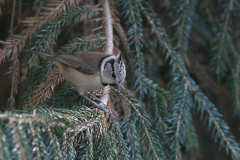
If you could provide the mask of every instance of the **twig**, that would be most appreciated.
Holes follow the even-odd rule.
[[[177,48],[176,49],[178,54],[180,55],[180,48],[185,46],[181,46],[182,42],[182,37],[184,30],[185,22],[187,19],[187,8],[189,7],[190,1],[191,0],[186,0],[185,7],[183,8],[185,8],[182,19],[179,33],[178,37]]]
[[[25,106],[37,105],[41,102],[51,97],[52,93],[54,92],[54,88],[60,83],[64,81],[64,78],[60,72],[59,69],[54,69],[48,76],[46,82],[39,85],[37,90],[35,91],[36,95],[30,98],[30,99],[27,105]]]
[[[179,136],[180,125],[182,124],[180,124],[182,117],[183,113],[183,109],[185,105],[186,97],[187,93],[188,85],[189,84],[185,83],[184,92],[182,100],[182,103],[180,108],[179,115],[177,123],[177,129],[175,133],[175,159],[177,160],[181,157],[178,157],[177,151],[178,145],[177,140]]]
[[[13,34],[13,27],[15,12],[16,4],[16,0],[14,0],[13,3],[12,13],[11,17],[10,30],[10,36],[14,35]]]
[[[113,34],[112,21],[110,8],[109,1],[107,0],[101,0],[103,10],[103,14],[105,21],[103,26],[104,32],[105,37],[106,37],[105,45],[103,49],[103,53],[104,52],[108,54],[113,54]],[[105,105],[106,105],[108,101],[109,96],[108,94],[109,88],[108,86],[104,88],[103,91],[101,98],[101,99]]]
[[[17,52],[16,52],[12,55],[11,59],[12,63],[12,67],[11,65],[10,69],[12,72],[11,93],[10,97],[8,101],[8,108],[11,110],[13,110],[15,106],[15,100],[14,95],[18,94],[17,93],[19,81],[20,69],[20,64],[19,59],[20,54]]]
[[[7,40],[8,44],[6,44],[3,48],[3,50],[0,55],[2,57],[0,60],[6,58],[4,57],[9,57],[12,53],[19,52],[23,49],[25,45],[25,41],[28,39],[31,39],[32,37],[41,26],[50,20],[54,20],[55,19],[64,11],[66,11],[66,7],[68,9],[75,7],[77,5],[78,5],[81,0],[64,0],[60,2],[58,1],[54,1],[48,5],[51,7],[49,7],[41,8],[49,11],[50,9],[50,12],[46,13],[41,13],[41,15],[33,18],[26,18],[26,20],[22,22],[26,23],[24,24],[30,26],[25,30],[22,32],[20,36],[12,36]]]
[[[22,23],[21,22],[21,18],[22,4],[22,0],[19,0],[18,7],[18,24]]]
[[[140,88],[140,92],[142,92],[142,79],[141,72],[142,72],[141,68],[140,57],[140,53],[138,45],[140,44],[136,44],[135,43],[135,47],[137,55],[138,69],[139,82]],[[134,36],[135,42],[137,42],[138,43],[140,40],[137,33],[137,25],[136,20],[133,9],[132,4],[130,1],[131,0],[128,0],[129,5],[131,10],[131,14],[133,22],[134,32]]]
[[[108,54],[114,54],[112,53],[113,51],[113,34],[112,21],[110,8],[108,0],[101,0],[103,11],[103,15],[105,19],[104,26],[103,25],[104,30],[104,34],[106,38],[106,42],[104,48],[104,52]]]

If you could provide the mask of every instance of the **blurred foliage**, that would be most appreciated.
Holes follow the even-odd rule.
[[[108,102],[109,113],[89,108],[91,104],[78,94],[74,87],[67,82],[61,83],[65,80],[53,63],[33,53],[23,50],[37,50],[47,52],[51,54],[70,54],[75,52],[96,51],[101,51],[106,44],[108,37],[104,37],[105,27],[104,6],[99,1],[89,0],[70,0],[54,1],[48,0],[40,1],[36,0],[8,1],[0,0],[0,15],[12,17],[3,23],[7,25],[9,32],[1,33],[0,50],[0,67],[4,69],[6,62],[12,64],[7,72],[12,75],[9,94],[10,99],[0,99],[7,102],[8,106],[1,106],[1,110],[6,110],[0,114],[0,159],[131,159],[135,160],[142,159],[205,159],[240,159],[239,133],[240,103],[240,49],[239,30],[240,0],[215,0],[211,1],[183,0],[166,0],[162,1],[146,0],[109,0],[113,27],[114,55],[121,51],[127,68],[127,77],[120,92],[112,86],[109,91],[110,98]],[[5,75],[1,75],[1,82],[6,79]],[[99,95],[98,90],[92,93]],[[211,142],[208,137],[212,138]]]

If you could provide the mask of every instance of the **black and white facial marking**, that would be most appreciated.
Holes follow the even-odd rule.
[[[125,66],[121,58],[121,55],[117,55],[119,56],[113,56],[107,57],[102,61],[100,69],[102,71],[100,71],[102,83],[104,85],[111,85],[116,86],[116,84],[120,84],[125,78],[126,74],[126,71]]]

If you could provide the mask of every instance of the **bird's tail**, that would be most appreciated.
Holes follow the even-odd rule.
[[[51,58],[53,55],[39,51],[27,50],[25,51],[35,53],[37,54],[45,57]]]

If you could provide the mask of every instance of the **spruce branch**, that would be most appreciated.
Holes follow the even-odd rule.
[[[46,134],[47,133],[49,137],[48,136],[49,140],[49,145],[50,145],[53,152],[53,156],[57,159],[60,159],[62,156],[60,151],[59,153],[60,149],[60,145],[56,138],[53,134],[51,128],[52,125],[55,125],[54,122],[49,125],[48,126],[46,130]],[[61,123],[60,124],[61,126]]]
[[[175,4],[177,8],[176,11],[176,15],[177,19],[176,20],[173,24],[173,26],[177,26],[180,23],[180,27],[178,28],[174,39],[176,39],[176,50],[178,54],[185,54],[185,53],[187,49],[188,41],[191,30],[192,22],[193,16],[194,18],[196,4],[196,0],[184,0],[182,1],[177,1],[177,3]],[[180,20],[181,22],[179,22]]]
[[[40,159],[41,157],[40,149],[39,146],[40,146],[39,143],[37,139],[38,139],[36,133],[37,135],[37,133],[34,128],[32,122],[32,121],[27,122],[29,123],[30,130],[32,134],[33,142],[32,141],[33,147],[37,153],[37,158]]]
[[[186,72],[180,65],[175,56],[177,56],[173,54],[173,50],[170,49],[166,42],[163,42],[164,45],[168,51],[168,52],[172,57],[173,60],[177,66],[178,69],[186,84],[187,83],[189,85],[192,91],[196,96],[197,98],[196,100],[200,101],[204,108],[206,110],[210,117],[213,122],[213,124],[211,123],[208,124],[213,125],[217,127],[217,130],[220,134],[226,144],[226,145],[231,151],[234,157],[237,159],[239,158],[240,153],[238,153],[240,149],[239,150],[239,145],[235,140],[231,134],[229,130],[229,127],[225,127],[223,126],[227,126],[223,120],[221,120],[221,114],[216,111],[217,110],[209,101],[203,94],[199,95],[199,91],[195,88],[196,86],[191,84],[191,83],[185,74]],[[211,105],[206,105],[209,104]],[[217,136],[216,134],[215,136]],[[206,101],[208,102],[205,102]]]
[[[157,97],[156,92],[153,92],[154,98],[153,97],[154,101],[155,107],[156,112],[155,110],[156,113],[154,113],[158,116],[156,116],[158,120],[158,123],[160,124],[158,124],[160,127],[161,128],[164,130],[165,128],[164,122],[162,117],[161,114],[159,107],[158,108]]]
[[[34,96],[30,98],[29,102],[28,102],[27,106],[37,105],[41,102],[46,100],[46,99],[51,97],[51,96],[54,92],[54,88],[60,83],[64,81],[64,77],[63,76],[60,72],[59,69],[54,69],[47,77],[47,78],[46,82],[43,83],[36,87],[38,88],[38,89],[34,91]]]
[[[187,91],[188,87],[188,85],[186,82],[184,89],[183,97],[182,100],[182,104],[181,104],[178,118],[177,123],[175,135],[175,158],[173,159],[177,160],[180,159],[180,155],[177,153],[180,153],[179,148],[179,142],[178,138],[179,140],[179,135],[180,125],[182,120],[183,112],[183,108],[186,104],[185,105]]]
[[[214,66],[214,70],[216,74],[218,82],[219,80],[220,82],[221,75],[225,73],[227,70],[226,58],[222,58],[227,56],[229,55],[225,53],[229,53],[229,46],[228,37],[230,36],[232,28],[231,27],[231,14],[233,10],[234,6],[233,7],[234,1],[235,0],[233,0],[228,1],[228,5],[229,6],[226,6],[227,4],[222,4],[223,9],[224,7],[225,13],[223,23],[221,26],[220,30],[217,34],[216,37],[213,42],[214,44],[213,49],[212,47],[212,52],[215,53],[212,59],[212,63]],[[227,3],[227,2],[225,2],[223,3]]]
[[[143,158],[141,154],[141,149],[139,140],[137,136],[138,134],[136,126],[134,120],[130,117],[132,116],[128,115],[125,113],[120,119],[121,130],[122,134],[123,132],[124,138],[128,146],[128,149],[132,149],[129,151],[129,155],[130,159],[135,159],[142,160]]]
[[[117,11],[115,6],[111,5],[112,17],[113,25],[114,29],[117,33],[119,38],[122,43],[124,50],[123,52],[127,53],[125,54],[127,59],[127,63],[126,61],[125,64],[127,68],[130,68],[126,70],[129,70],[128,73],[131,72],[132,75],[134,72],[133,65],[132,66],[131,64],[133,64],[132,54],[130,47],[130,44],[128,42],[126,33],[120,23],[120,19],[116,16],[118,16],[118,11]],[[109,2],[113,3],[112,1],[114,0],[112,0]],[[126,64],[129,64],[131,65],[126,65]]]
[[[129,159],[128,150],[127,146],[124,140],[121,132],[120,127],[118,123],[115,118],[112,114],[109,114],[108,121],[109,128],[108,129],[108,133],[111,138],[112,138],[112,142],[115,141],[114,144],[115,142],[115,148],[117,149],[118,153],[120,159]]]
[[[190,112],[192,105],[191,107],[192,101],[191,96],[189,90],[189,86],[185,83],[184,87],[183,89],[178,86],[181,86],[182,82],[177,81],[173,84],[172,88],[177,88],[178,92],[174,93],[174,97],[177,104],[173,104],[173,107],[171,107],[170,121],[172,122],[172,125],[166,133],[167,134],[169,134],[167,141],[170,141],[172,150],[171,159],[175,159],[176,160],[181,159],[181,146],[188,147],[187,151],[191,153],[192,151],[196,150],[197,153],[197,144],[193,145],[192,142],[197,142],[196,137],[194,132],[194,128],[192,128],[191,123],[192,118],[191,116],[191,112]],[[199,155],[195,155],[196,158]],[[189,148],[190,146],[194,148]]]
[[[158,86],[158,85],[153,83],[150,79],[146,78],[144,78],[143,81],[148,91],[148,94],[146,95],[150,95],[146,103],[150,103],[151,113],[152,118],[154,121],[157,127],[158,127],[164,132],[168,127],[169,120],[167,108],[167,102],[169,98],[169,93],[163,89]]]
[[[77,135],[82,134],[87,130],[91,130],[98,135],[100,139],[108,141],[109,145],[112,145],[109,137],[106,137],[105,133],[103,133],[105,129],[104,124],[105,123],[103,115],[99,112],[95,112],[94,110],[86,109],[79,110],[79,109],[70,110],[64,109],[52,109],[36,108],[37,112],[36,114],[30,114],[31,110],[27,110],[19,113],[8,113],[0,114],[1,126],[2,130],[4,127],[4,132],[0,132],[1,137],[0,150],[2,145],[9,146],[9,148],[4,148],[8,150],[14,149],[10,152],[1,152],[5,158],[9,154],[11,158],[16,159],[32,159],[33,157],[44,158],[60,158],[64,157],[67,159],[73,159],[77,158],[75,153],[75,149],[76,145],[74,140]],[[112,153],[107,149],[105,154],[109,157],[112,157],[107,154]],[[109,149],[114,152],[116,152],[112,149]],[[4,141],[5,139],[5,143],[2,143]],[[101,137],[105,137],[104,139]]]
[[[15,145],[14,149],[17,151],[14,151],[18,153],[16,153],[20,158],[21,156],[23,160],[28,160],[26,159],[31,157],[28,156],[28,158],[26,153],[25,155],[24,148],[24,144],[22,144],[26,141],[22,141],[24,140],[19,137],[21,136],[19,132],[19,131],[13,123],[12,119],[9,119],[9,125],[8,127],[12,129],[12,135],[13,133],[12,139],[13,137],[13,142],[14,142],[18,145]]]
[[[142,135],[145,142],[141,142],[146,145],[146,141],[148,146],[150,147],[146,147],[146,149],[149,153],[148,154],[148,159],[151,155],[151,158],[156,159],[164,159],[166,158],[164,153],[162,149],[162,147],[157,138],[154,131],[151,129],[151,125],[149,121],[147,120],[149,119],[142,106],[138,103],[136,99],[135,99],[130,95],[125,92],[120,92],[117,90],[113,88],[112,88],[117,94],[129,104],[129,108],[131,108],[131,114],[136,116],[136,120],[137,122],[139,121],[140,123],[141,129],[139,130],[143,132]]]
[[[19,81],[20,75],[20,64],[19,59],[20,57],[19,52],[14,52],[14,54],[12,54],[12,56],[10,60],[12,61],[12,67],[11,65],[10,70],[12,73],[12,78],[11,87],[11,91],[10,98],[8,100],[9,109],[12,110],[15,108],[15,100],[14,96],[17,94]]]
[[[102,137],[99,142],[101,147],[97,150],[98,152],[96,156],[97,157],[103,159],[119,159],[116,148],[114,148],[114,146],[110,138],[110,137],[106,131],[102,130],[101,137],[102,135]]]
[[[55,19],[63,10],[64,5],[69,5],[68,7],[71,8],[71,5],[75,4],[70,5],[68,1],[67,0],[65,4],[65,0],[64,3],[54,3],[51,7],[55,6],[57,8],[53,9],[57,12],[53,12],[51,9],[51,14],[47,15],[46,19],[41,22],[37,22],[29,20],[27,22],[31,23],[32,26],[34,26],[31,30],[35,32],[36,32],[39,27],[43,26],[38,33],[36,36],[34,36],[33,40],[35,40],[35,45],[31,47],[33,48],[31,49],[38,49],[43,47],[43,45],[45,49],[49,48],[49,45],[47,40],[46,39],[50,40],[52,43],[55,43],[55,40],[60,33],[60,29],[62,25],[63,26],[69,25],[73,22],[75,23],[81,21],[86,20],[86,18],[90,18],[93,16],[98,14],[99,9],[93,6],[84,6],[76,8],[65,13],[59,17],[56,21],[57,22],[51,22],[46,25],[42,25],[49,20],[50,20],[52,15],[52,19]],[[15,100],[14,95],[15,93],[16,95],[18,86],[19,80],[20,69],[19,54],[18,50],[22,50],[17,47],[23,48],[22,47],[24,46],[17,46],[13,47],[12,51],[10,51],[12,47],[8,48],[6,48],[13,45],[11,40],[6,42],[8,43],[5,43],[5,47],[2,51],[0,57],[1,55],[0,61],[5,61],[6,56],[9,58],[10,54],[7,55],[3,53],[5,53],[12,52],[13,70],[13,74],[11,90],[11,95],[8,101],[8,102],[10,109],[13,109],[15,105]],[[39,63],[39,61],[38,57],[34,54],[28,54],[24,56],[23,69],[27,74],[27,70],[32,68],[33,66],[37,67]],[[20,39],[16,39],[16,41],[19,40],[20,42]],[[33,22],[37,24],[32,24]],[[59,10],[59,8],[62,9],[62,10]],[[19,44],[17,41],[17,45]]]
[[[54,1],[48,5],[50,6],[48,7],[43,8],[43,9],[48,12],[42,12],[41,15],[33,18],[28,18],[27,20],[23,21],[27,26],[30,26],[27,29],[22,32],[20,36],[13,36],[11,37],[7,40],[8,44],[4,45],[3,50],[0,54],[0,55],[2,58],[0,60],[4,59],[4,57],[9,57],[12,53],[21,52],[22,49],[24,48],[26,40],[31,39],[32,37],[40,27],[44,25],[47,21],[56,19],[62,12],[66,11],[66,9],[74,8],[75,6],[79,4],[80,0],[64,0],[60,2],[58,1]]]
[[[6,158],[10,157],[10,151],[8,150],[9,146],[7,142],[7,138],[4,132],[4,125],[1,121],[0,126],[0,138],[1,136],[0,143],[0,158],[3,159],[8,159]]]
[[[124,49],[125,53],[126,51],[128,62],[129,60],[130,64],[132,63],[131,52],[129,45],[129,43],[127,41],[127,37],[125,32],[118,21],[114,20],[114,24],[113,24],[115,29],[117,32],[120,38],[120,39],[122,42]]]
[[[194,157],[198,158],[201,158],[201,154],[198,138],[196,134],[196,131],[193,125],[193,119],[191,115],[189,115],[189,123],[187,123],[186,127],[186,131],[185,131],[187,135],[186,142],[184,143],[187,151],[189,155],[192,159]]]
[[[74,39],[64,46],[58,51],[58,54],[68,54],[76,52],[84,52],[91,51],[93,50],[101,47],[105,39],[104,38],[102,33],[98,33],[100,34],[91,35]]]
[[[33,50],[48,51],[50,46],[49,42],[53,43],[51,44],[56,44],[56,41],[61,32],[61,28],[65,26],[71,25],[91,18],[98,15],[100,9],[95,6],[87,5],[83,5],[85,6],[77,7],[61,14],[55,21],[51,22],[49,22],[41,27],[37,32],[37,34],[32,38],[33,44],[31,45],[31,49]],[[38,66],[39,62],[39,58],[36,54],[28,53],[29,54],[25,54],[23,65],[24,72],[27,73],[28,69]],[[98,35],[97,33],[96,38]]]
[[[204,94],[199,91],[198,87],[189,77],[181,59],[172,47],[168,39],[166,34],[162,28],[159,21],[152,10],[150,6],[149,7],[146,3],[144,4],[145,8],[141,3],[138,3],[144,14],[150,23],[154,32],[157,36],[159,40],[164,47],[167,51],[171,58],[174,63],[171,63],[174,71],[176,70],[187,85],[190,87],[191,91],[195,96],[195,101],[199,102],[200,106],[197,106],[202,109],[202,115],[204,110],[208,113],[209,117],[209,127],[211,126],[215,126],[217,132],[213,132],[214,137],[218,137],[224,141],[223,145],[230,149],[232,156],[238,159],[240,154],[240,150],[239,145],[234,138],[229,130],[229,128],[222,118],[219,117],[223,117],[222,116]],[[149,12],[150,11],[154,14],[150,14],[154,17],[150,17],[145,7],[147,7]],[[155,19],[152,18],[155,17]]]
[[[135,45],[135,50],[137,55],[138,71],[139,82],[140,90],[140,95],[142,91],[142,82],[141,69],[140,54],[140,50],[139,46],[141,45],[140,42],[141,37],[140,39],[140,37],[138,37],[138,30],[136,29],[142,28],[142,27],[139,22],[137,24],[136,20],[136,16],[140,17],[140,15],[134,15],[138,13],[136,12],[140,12],[135,8],[137,10],[133,11],[134,8],[132,3],[134,3],[130,0],[128,0],[128,2],[130,10],[131,17],[133,21],[134,36],[134,40],[136,44]],[[138,24],[139,26],[136,25]]]
[[[49,71],[53,70],[53,64],[52,62],[48,62],[43,65],[43,67],[41,67],[35,70],[34,72],[35,74],[33,76],[29,77],[27,81],[24,86],[25,91],[23,93],[20,98],[20,105],[21,107],[25,106],[29,99],[33,94],[36,89],[36,86],[45,81],[46,75],[48,72]]]
[[[218,117],[222,117],[222,115],[221,114],[217,112],[217,110],[211,102],[209,102],[205,95],[203,99],[203,95],[199,95],[195,89],[193,88],[191,88],[194,93],[196,96],[198,101],[203,105],[198,107],[205,107],[202,109],[205,109],[209,115],[211,119],[209,125],[215,124],[213,125],[216,126],[218,132],[220,133],[221,137],[216,133],[216,137],[222,138],[225,143],[226,143],[226,147],[228,147],[232,153],[232,157],[238,159],[239,159],[240,154],[240,150],[239,145],[235,140],[236,139],[232,136],[228,126],[227,125],[224,121]],[[223,146],[219,146],[221,147],[225,146],[222,144]],[[206,105],[209,104],[211,105]]]
[[[120,23],[120,21],[118,17],[117,18],[118,13],[117,15],[117,11],[114,7],[114,6],[111,5],[110,7],[111,7],[112,18],[113,26],[115,30],[118,34],[120,39],[122,42],[124,49],[125,53],[126,51],[128,62],[129,60],[130,64],[132,63],[132,59],[130,58],[131,56],[131,51],[129,45],[127,41],[127,36],[125,32]],[[115,1],[111,0],[110,3],[112,3]]]
[[[75,106],[82,106],[80,105],[84,104],[86,105],[86,101],[84,101],[82,97],[80,97],[78,93],[74,87],[72,86],[64,86],[59,92],[52,95],[50,99],[48,99],[42,103],[47,107],[64,108],[75,108]]]
[[[86,157],[88,159],[93,159],[93,141],[92,132],[91,134],[89,130],[87,131],[87,135],[88,139],[87,137],[87,142]]]
[[[141,42],[143,37],[142,20],[140,10],[136,4],[138,2],[135,0],[128,0],[126,4],[126,1],[121,0],[120,3],[120,7],[121,5],[123,10],[122,14],[125,18],[124,20],[127,27],[126,26],[126,31],[127,35],[129,38],[128,39],[132,54],[131,53],[132,57],[131,57],[133,60],[131,65],[134,67],[130,67],[133,69],[132,73],[134,73],[134,77],[133,75],[134,80],[133,85],[135,89],[136,92],[140,98],[141,99],[143,99],[143,97],[146,92],[146,88],[144,87],[143,80],[145,77],[145,68],[144,57],[142,51],[142,42]]]
[[[181,36],[182,38],[184,28],[187,15],[187,10],[189,6],[190,0],[186,0],[184,5],[186,6],[182,7],[181,5],[181,8],[185,9],[183,12],[182,19],[179,31],[178,39],[177,46],[176,50],[178,50],[183,47],[180,46],[182,46],[181,43],[182,45],[182,40]],[[186,47],[185,45],[184,47]]]
[[[0,66],[2,62],[3,63],[4,63],[6,59],[7,58],[9,57],[7,57],[2,54],[1,54],[3,50],[0,48]],[[0,42],[1,44],[1,40]]]

